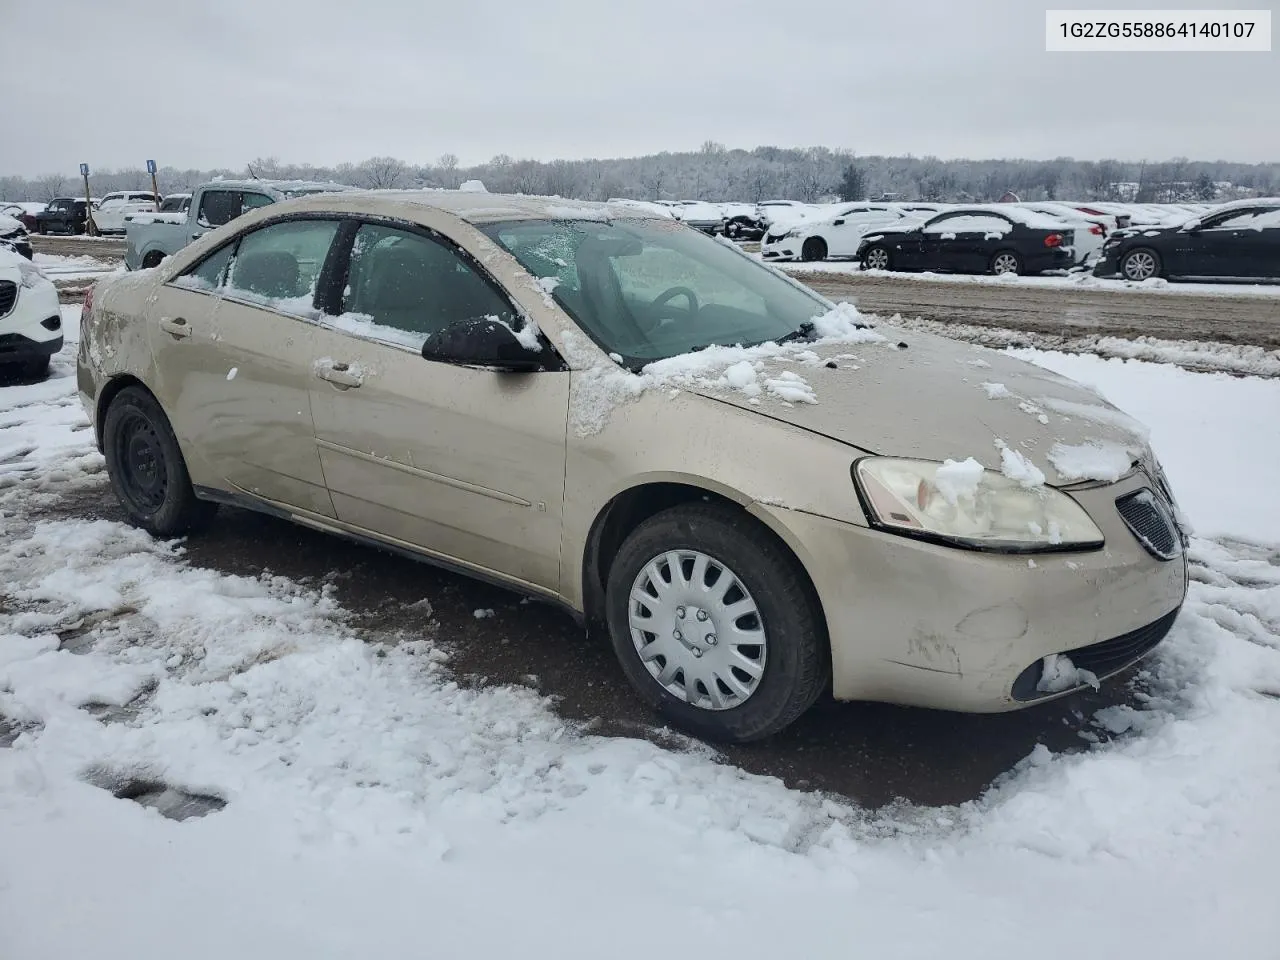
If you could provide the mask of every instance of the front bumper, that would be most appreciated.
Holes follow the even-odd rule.
[[[1093,269],[1093,275],[1099,277],[1114,277],[1120,275],[1120,257],[1118,248],[1104,249]]]
[[[60,307],[56,289],[52,283],[42,282],[33,288],[23,287],[18,283],[13,284],[17,294],[9,308],[0,318],[0,363],[20,362],[52,355],[60,351],[64,342]]]
[[[1116,498],[1154,484],[1138,471],[1118,483],[1072,492],[1103,530],[1105,547],[1090,552],[1008,555],[955,549],[788,509],[756,506],[786,536],[811,575],[826,615],[832,654],[834,695],[840,699],[881,701],[969,712],[1009,711],[1071,692],[1048,694],[1035,690],[1043,657],[1080,650],[1083,670],[1100,664],[1099,680],[1119,672],[1141,657],[1162,638],[1185,597],[1187,586],[1185,556],[1163,562],[1147,552],[1125,525],[1115,507]]]

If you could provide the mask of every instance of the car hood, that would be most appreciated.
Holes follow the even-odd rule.
[[[940,461],[972,457],[989,469],[1016,471],[1020,460],[1004,451],[1015,451],[1044,473],[1046,483],[1059,486],[1087,480],[1111,481],[1128,472],[1135,460],[1153,465],[1144,427],[1082,385],[1044,369],[1001,353],[926,334],[879,326],[875,329],[889,338],[884,344],[821,344],[789,361],[770,361],[769,365],[798,373],[813,390],[817,403],[762,400],[728,388],[702,387],[694,392],[814,432],[873,454]]]

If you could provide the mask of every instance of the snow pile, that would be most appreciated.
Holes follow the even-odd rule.
[[[1111,441],[1087,441],[1080,444],[1055,443],[1047,455],[1049,461],[1065,481],[1095,480],[1113,483],[1128,472],[1135,457],[1127,447]]]
[[[1043,671],[1036,690],[1046,693],[1057,693],[1083,686],[1088,686],[1098,689],[1100,684],[1096,675],[1087,670],[1076,668],[1066,655],[1049,655],[1043,659]]]
[[[984,389],[989,399],[997,399],[1012,396],[1005,384],[993,382],[983,382],[980,386]]]
[[[947,503],[954,505],[963,499],[971,500],[975,497],[984,473],[984,467],[973,457],[969,457],[962,461],[948,459],[935,470],[934,485]]]
[[[1001,471],[1004,476],[1025,488],[1041,487],[1046,479],[1044,474],[1025,454],[1007,445],[1003,440],[997,439],[996,443],[1001,455]]]
[[[580,436],[588,436],[604,428],[614,408],[653,389],[676,395],[681,391],[731,391],[743,394],[754,405],[766,398],[789,404],[821,402],[811,385],[798,372],[776,369],[782,363],[818,364],[828,362],[812,348],[840,345],[883,345],[889,342],[883,335],[868,327],[851,304],[842,303],[812,320],[816,340],[761,344],[749,347],[712,345],[701,350],[655,361],[636,374],[615,364],[602,365],[595,351],[577,331],[561,331],[566,357],[575,369],[574,394],[570,409],[571,425]],[[828,359],[860,359],[848,353]]]

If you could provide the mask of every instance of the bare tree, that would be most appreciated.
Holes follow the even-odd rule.
[[[662,199],[663,188],[667,180],[667,173],[662,167],[656,167],[643,178],[643,186],[648,195],[655,200]]]
[[[42,196],[46,199],[52,199],[56,197],[65,195],[66,191],[66,178],[57,174],[50,174],[41,178],[39,182],[39,186]]]
[[[370,158],[358,165],[357,174],[363,185],[373,189],[392,189],[406,185],[409,174],[408,166],[397,158],[383,156]]]
[[[448,189],[456,189],[460,181],[458,174],[459,158],[454,153],[445,153],[440,156],[438,163],[441,185]]]

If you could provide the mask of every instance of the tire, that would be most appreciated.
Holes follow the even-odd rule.
[[[629,534],[612,563],[607,579],[606,610],[610,636],[625,675],[642,700],[673,724],[705,740],[745,743],[778,733],[804,713],[829,686],[830,658],[823,617],[804,571],[795,557],[755,520],[728,507],[699,503],[676,506],[652,516]],[[632,626],[632,612],[649,614],[662,635]],[[732,637],[739,631],[759,630],[763,643],[734,643]],[[732,619],[725,611],[745,602],[755,611]],[[650,650],[659,646],[671,653],[641,657],[640,645]],[[665,558],[674,553],[679,556],[680,579]],[[669,579],[662,591],[649,585],[665,573]],[[712,686],[694,677],[692,687],[686,667],[701,674]],[[726,576],[731,578],[717,601],[715,589]],[[700,562],[706,562],[701,585],[694,575]],[[714,567],[721,571],[708,587],[706,580]],[[649,606],[635,597],[642,595],[653,601]],[[754,678],[738,664],[758,672]]]
[[[111,487],[122,504],[128,521],[156,536],[171,537],[198,530],[210,520],[216,511],[216,504],[197,499],[178,443],[167,418],[159,404],[149,393],[138,387],[125,387],[111,402],[106,413],[103,431],[104,450]]]
[[[160,264],[164,257],[162,252],[153,250],[148,252],[143,258],[141,265],[144,269],[154,268]]]
[[[1019,275],[1023,274],[1023,263],[1020,257],[1014,250],[1000,250],[993,254],[989,267],[990,272],[996,275],[1008,274],[1010,273]]]
[[[1135,282],[1139,282],[1156,277],[1161,277],[1163,270],[1162,264],[1159,254],[1151,248],[1140,247],[1128,251],[1122,258],[1120,262],[1120,272],[1125,279]]]
[[[813,237],[806,239],[802,247],[801,256],[801,260],[807,262],[821,261],[826,259],[828,250],[826,242],[821,237]]]
[[[44,236],[48,233],[47,225],[44,221],[39,221],[36,225],[36,230],[39,235]]]
[[[868,248],[863,254],[861,264],[863,269],[876,269],[893,270],[892,259],[887,248],[878,245]]]

